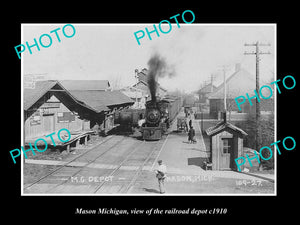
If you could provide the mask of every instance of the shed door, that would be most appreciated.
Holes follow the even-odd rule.
[[[231,162],[231,157],[233,157],[233,138],[222,138],[222,148],[220,149],[221,153],[220,162],[220,169],[230,169],[230,164],[231,166],[230,160]]]

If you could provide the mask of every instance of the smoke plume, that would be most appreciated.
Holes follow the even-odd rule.
[[[168,77],[170,78],[174,76],[175,76],[175,74],[174,67],[167,65],[166,60],[157,53],[155,53],[150,59],[148,62],[149,71],[147,77],[147,81],[151,96],[152,101],[155,102],[156,102],[156,96],[157,88],[158,82],[157,84],[158,78]]]

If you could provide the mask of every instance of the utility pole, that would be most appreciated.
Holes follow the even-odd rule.
[[[226,85],[227,87],[226,82],[226,70],[224,66],[223,70],[224,80],[224,110],[226,114],[227,108],[226,99],[227,93],[227,89]]]
[[[270,44],[266,44],[260,43],[257,41],[256,43],[248,44],[246,42],[245,46],[254,46],[256,47],[256,51],[254,52],[245,52],[244,55],[256,55],[256,92],[259,93],[260,86],[259,85],[259,67],[260,55],[265,54],[272,54],[269,52],[262,52],[259,50],[259,46],[271,46]],[[260,116],[260,104],[257,98],[256,100],[256,138],[255,136],[256,142],[256,150],[258,150],[261,146],[261,135]]]
[[[225,64],[222,68],[224,81],[224,111],[226,114],[227,108],[227,92],[226,77],[226,72],[228,69],[228,64],[226,67]]]
[[[215,79],[215,75],[213,74],[212,73],[210,79],[211,77],[211,92],[213,92],[213,80]]]
[[[138,95],[137,91],[138,77],[138,69],[135,69],[135,74],[136,84],[135,89],[136,87],[135,94],[136,99],[135,100],[136,108],[140,108],[138,106],[137,93]]]

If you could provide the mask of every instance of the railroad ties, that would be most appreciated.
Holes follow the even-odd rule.
[[[48,194],[52,195],[63,194],[126,194],[135,183],[138,177],[143,170],[151,170],[154,161],[165,139],[165,137],[159,141],[151,142],[142,141],[136,138],[114,135],[105,138],[102,142],[67,162],[60,163],[51,172],[32,183],[24,185],[24,194]]]

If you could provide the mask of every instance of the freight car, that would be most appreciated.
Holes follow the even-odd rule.
[[[161,139],[162,135],[166,132],[172,122],[180,110],[182,105],[181,98],[175,97],[169,97],[155,102],[151,101],[146,102],[145,121],[141,128],[142,138],[145,140],[157,140]]]

